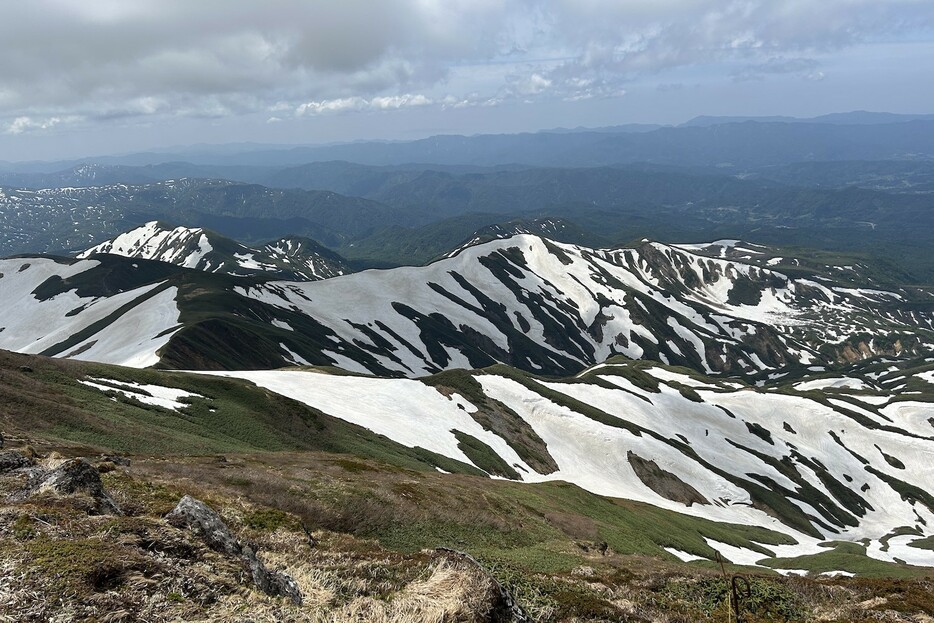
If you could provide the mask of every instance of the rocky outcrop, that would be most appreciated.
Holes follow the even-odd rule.
[[[241,543],[217,513],[203,502],[186,495],[165,518],[172,526],[190,529],[201,537],[210,548],[226,555],[239,558],[250,572],[254,582],[258,588],[268,595],[285,597],[296,604],[302,604],[302,595],[296,582],[289,576],[280,572],[272,572],[268,571],[250,546]]]
[[[51,492],[60,495],[86,494],[95,501],[97,511],[103,514],[121,514],[120,510],[116,503],[104,489],[98,470],[83,458],[75,458],[64,462],[54,469],[42,475],[32,489],[32,494]]]
[[[82,458],[58,459],[49,458],[38,463],[34,456],[30,456],[28,452],[14,450],[0,451],[0,474],[16,475],[21,480],[21,488],[11,494],[10,499],[18,502],[40,494],[49,494],[61,496],[86,496],[92,503],[86,510],[91,514],[103,514],[118,515],[122,514],[118,505],[104,488],[98,469]]]
[[[6,473],[18,469],[34,466],[36,462],[31,458],[15,450],[0,451],[0,473]]]

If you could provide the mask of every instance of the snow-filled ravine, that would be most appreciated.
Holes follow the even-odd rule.
[[[807,396],[733,387],[713,380],[705,385],[680,373],[658,367],[647,371],[661,381],[658,392],[646,391],[615,371],[615,365],[595,366],[589,382],[522,382],[495,374],[475,375],[487,398],[497,400],[517,413],[543,441],[559,469],[551,474],[536,473],[500,436],[480,426],[470,415],[479,408],[460,394],[440,391],[417,380],[343,376],[304,370],[251,371],[210,373],[241,378],[411,447],[418,446],[470,464],[452,431],[464,432],[486,443],[528,482],[564,480],[601,495],[636,500],[710,520],[766,527],[792,536],[798,545],[767,547],[780,557],[820,552],[825,540],[869,541],[868,554],[883,561],[897,559],[913,564],[934,566],[934,553],[910,545],[921,536],[891,536],[894,530],[908,528],[922,536],[934,534],[934,511],[922,501],[902,498],[897,482],[926,491],[934,480],[934,426],[921,431],[920,419],[934,417],[934,404],[913,403],[908,407],[865,405],[885,427],[862,424],[848,412],[813,399],[813,389]],[[686,504],[661,495],[643,481],[630,460],[630,453],[655,464],[700,494],[706,502]],[[779,519],[752,499],[750,482],[778,490],[807,517],[816,532],[809,535]],[[556,402],[551,391],[599,409],[627,426],[606,425]],[[749,565],[764,557],[757,553],[720,550],[729,559]],[[687,398],[678,387],[691,384],[702,402]]]

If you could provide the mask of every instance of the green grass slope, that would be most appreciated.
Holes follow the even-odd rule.
[[[0,350],[0,425],[5,436],[48,445],[66,445],[87,450],[157,455],[206,454],[212,453],[313,450],[361,455],[414,470],[434,470],[436,466],[451,472],[480,473],[473,467],[418,448],[408,448],[296,402],[238,380],[173,372],[124,368],[109,365],[22,355]],[[144,392],[139,399],[117,391],[103,391],[80,382],[89,379],[106,379],[105,384],[134,383],[180,389],[199,397],[182,398],[186,407],[174,410],[146,403]]]

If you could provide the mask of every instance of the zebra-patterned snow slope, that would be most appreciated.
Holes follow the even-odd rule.
[[[209,269],[205,257],[213,250],[206,234],[199,228],[176,227],[171,229],[161,226],[155,220],[138,228],[121,234],[113,239],[97,245],[81,253],[77,257],[81,259],[105,253],[165,262],[188,268]]]
[[[64,280],[77,269],[66,263],[35,260],[48,272],[19,284],[16,297],[32,296],[36,317],[47,317],[41,337],[27,333],[2,338],[8,349],[42,353],[54,345],[87,347],[87,357],[106,356],[75,331],[96,322],[116,321],[110,312],[123,306],[139,292],[163,287],[166,279],[184,290],[177,300],[186,330],[164,342],[165,323],[139,324],[139,342],[161,341],[160,362],[175,368],[270,368],[302,362],[336,366],[377,375],[416,377],[452,368],[481,368],[500,362],[528,371],[564,377],[618,355],[686,366],[707,374],[775,379],[806,366],[828,370],[844,362],[881,356],[906,357],[930,353],[933,333],[930,305],[904,303],[900,292],[852,295],[836,287],[732,260],[700,255],[655,242],[629,249],[595,250],[523,235],[466,248],[455,256],[426,266],[367,271],[318,281],[297,282],[178,269],[110,255],[95,255],[100,270],[84,269],[83,289],[36,298],[32,293],[45,279]],[[290,258],[293,269],[307,242],[292,238],[271,246],[263,256],[240,245],[232,255],[220,255],[222,243],[212,237],[209,252],[196,235],[198,260],[221,272],[219,261],[260,267]],[[23,310],[0,306],[0,327],[11,327]],[[19,260],[12,261],[0,288],[12,289]],[[79,311],[78,293],[85,290],[100,294]],[[323,276],[316,268],[303,267],[312,279]],[[153,360],[121,357],[119,361],[157,363]],[[150,248],[139,240],[125,243],[134,248]]]
[[[0,316],[0,348],[26,353],[68,357],[138,367],[152,366],[159,361],[158,352],[180,326],[178,309],[175,300],[178,290],[158,282],[105,297],[80,296],[76,287],[59,291],[57,285],[63,279],[74,278],[98,266],[98,261],[88,260],[65,264],[47,258],[0,259],[0,298],[3,302],[3,310]]]
[[[481,367],[500,361],[530,371],[567,375],[616,354],[688,366],[707,373],[753,374],[799,364],[830,363],[858,351],[858,357],[926,352],[931,314],[903,317],[891,311],[891,303],[899,301],[899,293],[879,294],[884,303],[840,292],[806,279],[794,279],[766,268],[700,255],[657,243],[646,243],[634,249],[594,250],[522,235],[462,249],[457,255],[426,266],[364,272],[315,283],[272,282],[236,288],[236,292],[275,308],[278,320],[297,326],[289,319],[299,316],[313,319],[315,346],[296,342],[288,347],[311,362],[315,355],[352,370],[383,374],[417,376],[455,367]]]
[[[934,404],[913,403],[908,411],[884,406],[884,428],[808,395],[730,388],[716,381],[693,388],[697,395],[684,394],[678,373],[656,368],[643,371],[659,381],[657,392],[634,384],[625,373],[629,364],[598,366],[585,377],[569,382],[541,382],[522,377],[478,373],[475,377],[485,396],[511,409],[541,438],[558,468],[554,473],[539,474],[517,455],[506,439],[478,425],[471,417],[479,408],[456,392],[443,392],[417,381],[343,376],[292,370],[219,373],[244,379],[412,447],[418,446],[469,463],[452,431],[467,433],[484,442],[527,481],[566,480],[598,494],[641,501],[712,520],[762,526],[791,535],[799,545],[770,547],[779,557],[818,552],[822,541],[870,539],[869,555],[891,560],[879,540],[906,526],[916,533],[897,542],[899,552],[916,564],[934,565],[932,552],[910,547],[912,541],[934,533],[934,509],[922,493],[934,480],[934,426],[917,431],[918,410],[934,418]],[[602,422],[572,406],[581,403],[605,415]],[[655,477],[638,468],[647,461],[654,461]],[[694,491],[690,503],[671,491]]]

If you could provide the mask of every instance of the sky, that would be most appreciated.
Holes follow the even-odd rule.
[[[561,127],[595,127],[633,123],[678,124],[698,115],[815,115],[856,110],[931,114],[934,100],[934,0],[38,0],[0,3],[0,161],[53,160],[183,145],[248,142],[313,144],[362,140],[409,140],[436,134],[511,133]]]

